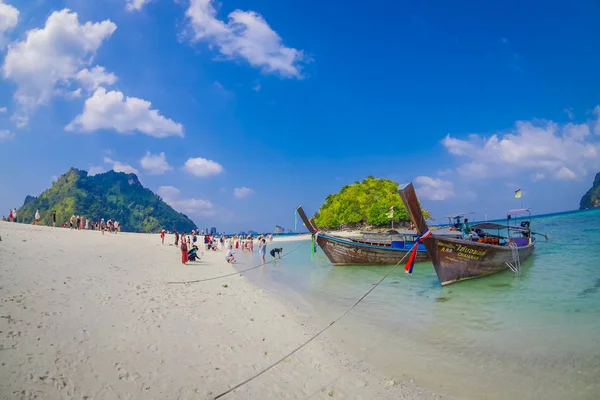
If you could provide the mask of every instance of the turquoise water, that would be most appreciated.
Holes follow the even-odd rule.
[[[396,270],[356,308],[327,333],[348,350],[393,377],[412,379],[422,386],[461,398],[513,399],[518,398],[563,399],[600,399],[600,209],[535,218],[531,225],[534,231],[548,233],[551,241],[540,240],[532,257],[523,262],[520,277],[509,271],[441,288],[430,262],[418,263],[412,275],[406,275],[401,267]],[[305,309],[320,327],[333,319],[351,305],[389,270],[390,266],[333,267],[320,250],[311,262],[308,243],[291,242],[282,245],[285,253],[300,245],[304,247],[255,274],[248,273],[248,278]]]

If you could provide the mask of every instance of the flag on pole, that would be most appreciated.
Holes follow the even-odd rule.
[[[522,191],[523,190],[519,189],[515,191],[515,198],[517,198],[518,199],[522,197]]]

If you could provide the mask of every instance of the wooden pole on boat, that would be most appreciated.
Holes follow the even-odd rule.
[[[418,233],[420,235],[424,234],[428,229],[427,224],[423,216],[420,205],[413,186],[411,182],[410,184],[401,185],[398,190],[401,197],[412,221],[414,223]]]
[[[401,185],[399,185],[398,192],[402,199],[412,221],[416,228],[419,235],[421,236],[429,230],[421,209],[421,207],[412,183]],[[423,240],[423,242],[434,265],[437,263],[437,256],[433,244],[433,239],[431,236]]]
[[[302,207],[303,206],[298,206],[296,210],[301,219],[306,227],[310,233],[316,233],[316,228],[311,224]]]

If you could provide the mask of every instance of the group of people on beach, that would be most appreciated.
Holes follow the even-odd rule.
[[[185,264],[189,261],[197,261],[200,257],[198,254],[199,249],[197,243],[200,237],[203,241],[207,251],[213,251],[226,250],[225,260],[229,263],[235,262],[234,249],[239,249],[250,252],[254,252],[254,237],[251,235],[234,235],[233,237],[210,235],[205,235],[197,230],[193,230],[189,235],[186,230],[180,235],[176,229],[174,232],[174,245],[180,249],[182,256],[182,263]],[[256,239],[258,242],[260,259],[264,264],[267,247],[267,240],[272,243],[273,237],[270,235],[259,235]],[[269,252],[273,258],[281,257],[282,248],[274,248]],[[164,243],[167,231],[163,229],[160,234],[161,242],[164,246]]]
[[[105,231],[111,233],[117,233],[121,231],[121,226],[119,222],[115,220],[109,219],[106,222],[104,218],[99,219],[101,221],[91,221],[90,219],[77,215],[72,215],[68,221],[64,221],[61,225],[61,227],[79,230],[92,230],[101,231],[103,235]],[[56,223],[56,211],[53,211],[53,227]]]
[[[2,221],[15,222],[17,222],[17,210],[16,208],[14,209],[9,209],[9,211],[8,218],[4,216],[2,217]]]
[[[64,220],[59,226],[63,228],[67,228],[79,230],[101,230],[103,235],[105,231],[113,233],[121,232],[121,226],[118,221],[111,219],[105,222],[104,218],[101,218],[100,221],[92,221],[89,219],[82,216],[73,214],[68,220]],[[3,216],[2,221],[14,222],[18,222],[17,215],[17,209],[10,209],[8,219]],[[40,211],[38,208],[35,212],[31,223],[39,226],[41,217]],[[52,210],[52,226],[56,228],[57,220],[57,214],[56,210]]]

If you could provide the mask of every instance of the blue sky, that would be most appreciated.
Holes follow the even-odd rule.
[[[294,207],[301,204],[314,213],[328,194],[368,175],[415,183],[423,203],[441,221],[443,214],[472,209],[478,219],[501,216],[505,210],[520,205],[513,197],[514,189],[523,188],[523,202],[537,213],[574,209],[600,169],[600,50],[599,5],[592,2],[484,2],[353,2],[305,2],[177,0],[65,0],[0,0],[0,170],[0,211],[20,206],[27,194],[38,195],[71,166],[94,172],[109,170],[136,171],[142,182],[203,227],[215,226],[224,230],[270,230],[276,224],[292,228]]]

